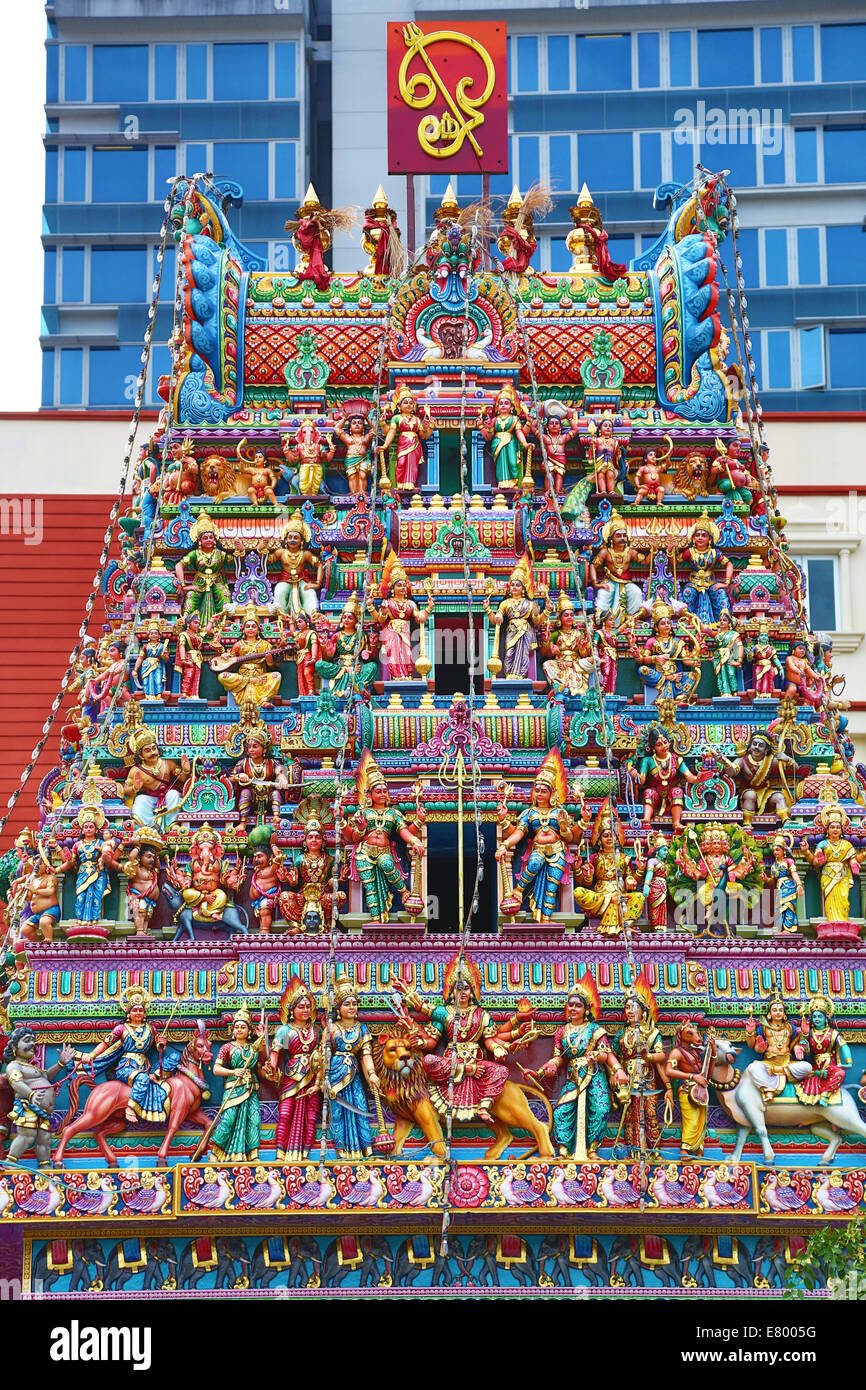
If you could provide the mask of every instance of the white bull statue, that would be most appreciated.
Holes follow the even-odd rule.
[[[866,1125],[859,1112],[853,1094],[848,1090],[842,1089],[838,1102],[822,1106],[809,1105],[793,1098],[766,1103],[763,1090],[775,1088],[780,1078],[771,1075],[762,1061],[753,1061],[738,1078],[733,1063],[737,1050],[727,1039],[719,1037],[716,1041],[716,1058],[709,1079],[716,1088],[720,1103],[736,1124],[738,1131],[733,1160],[741,1159],[746,1140],[753,1131],[761,1142],[765,1163],[774,1164],[775,1156],[768,1134],[768,1128],[787,1129],[804,1127],[829,1142],[820,1162],[831,1163],[844,1136],[852,1136],[866,1141]],[[812,1070],[811,1062],[793,1061],[790,1067],[791,1074],[798,1081],[803,1080]]]

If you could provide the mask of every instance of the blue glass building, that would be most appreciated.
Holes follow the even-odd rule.
[[[505,16],[509,29],[511,168],[493,190],[549,179],[556,192],[555,211],[542,226],[540,268],[567,269],[568,210],[585,180],[604,216],[614,259],[624,260],[652,242],[664,222],[663,209],[653,210],[652,192],[660,183],[690,179],[696,162],[727,170],[738,195],[753,351],[768,411],[849,411],[866,409],[866,21],[862,7],[825,5],[817,18],[807,6],[764,3],[619,4],[596,0],[591,6],[475,0],[401,8],[401,18]],[[311,176],[324,201],[331,196],[331,165],[340,170],[337,202],[363,202],[386,174],[384,22],[396,12],[381,0],[222,0],[215,18],[210,0],[133,0],[120,18],[110,0],[55,0],[49,7],[46,158],[43,406],[108,407],[130,402],[137,367],[166,179],[177,170],[207,170],[243,184],[244,206],[231,215],[238,233],[282,268],[292,263],[282,228]],[[447,180],[427,180],[424,210],[429,221]],[[479,195],[480,180],[462,176],[455,181],[461,199]],[[171,330],[170,307],[160,311],[155,341],[164,343]],[[351,144],[351,171],[343,170],[338,143]],[[156,350],[154,378],[165,369],[166,349]],[[331,149],[331,105],[335,114],[335,149]]]

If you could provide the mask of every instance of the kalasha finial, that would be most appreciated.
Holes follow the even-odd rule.
[[[310,180],[303,201],[299,207],[296,215],[299,217],[310,215],[314,211],[322,209],[322,205],[319,200],[314,186]]]
[[[379,212],[389,211],[388,205],[388,201],[381,182],[378,187],[371,206]]]
[[[452,221],[458,219],[460,212],[460,207],[457,201],[451,182],[449,181],[441,204],[434,214],[434,219],[437,225],[444,221]]]
[[[604,230],[601,213],[595,205],[586,183],[584,181],[576,205],[569,209],[574,226],[566,239],[566,247],[572,254],[571,274],[596,275],[610,281],[627,275],[628,267],[611,261],[607,245],[607,234]]]

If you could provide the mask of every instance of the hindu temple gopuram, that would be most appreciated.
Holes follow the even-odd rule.
[[[590,189],[571,208],[570,271],[546,275],[533,266],[540,191],[465,208],[447,191],[420,252],[407,248],[381,187],[362,216],[355,273],[332,273],[323,257],[351,216],[323,206],[311,185],[288,228],[299,257],[293,271],[273,271],[233,235],[230,208],[242,191],[199,175],[173,181],[161,249],[176,247],[178,273],[153,291],[176,299],[171,373],[159,385],[164,408],[151,438],[131,444],[125,499],[110,517],[99,577],[64,688],[45,727],[55,771],[21,790],[30,827],[5,847],[7,922],[3,959],[0,1220],[23,1231],[24,1287],[52,1297],[205,1296],[429,1293],[695,1297],[725,1290],[775,1298],[810,1232],[863,1210],[866,1152],[859,1054],[866,995],[859,871],[866,834],[866,771],[855,766],[830,646],[807,629],[802,572],[788,555],[758,400],[738,263],[736,198],[722,176],[700,173],[689,188],[657,190],[670,215],[657,242],[627,265],[614,263]]]

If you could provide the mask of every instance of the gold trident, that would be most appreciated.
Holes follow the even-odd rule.
[[[483,153],[472,131],[484,122],[484,114],[477,109],[486,104],[492,93],[495,81],[495,69],[489,53],[477,40],[456,31],[442,30],[425,35],[415,23],[408,23],[402,31],[407,50],[401,63],[398,76],[399,94],[410,109],[423,110],[433,104],[438,90],[452,114],[444,113],[441,119],[432,114],[422,118],[418,127],[418,140],[425,153],[436,158],[449,158],[458,152],[467,137],[479,158]],[[469,47],[480,57],[485,69],[486,83],[480,97],[472,97],[467,94],[476,83],[471,76],[461,77],[452,96],[430,59],[426,49],[438,42],[448,40]],[[416,55],[422,59],[427,71],[408,76],[409,66]],[[443,148],[435,148],[431,142],[444,139],[449,142]]]

